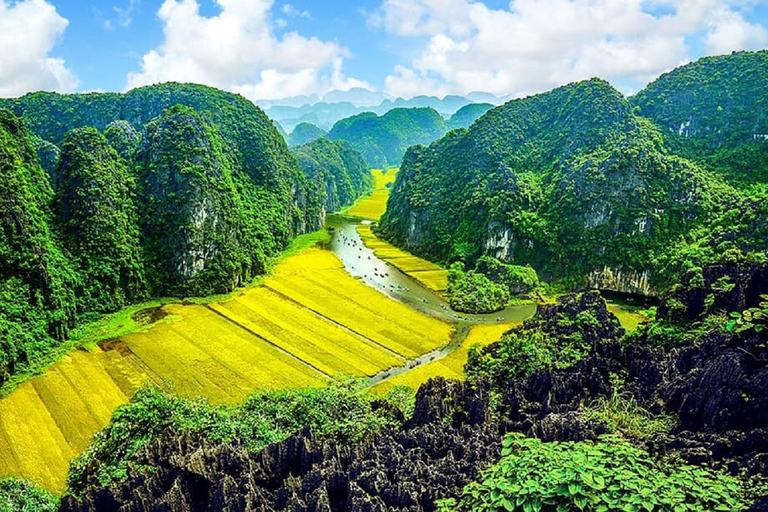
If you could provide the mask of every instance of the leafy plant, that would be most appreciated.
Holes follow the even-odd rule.
[[[745,493],[737,479],[704,468],[678,464],[670,460],[655,461],[647,453],[613,436],[602,436],[599,442],[556,442],[546,443],[534,438],[525,438],[522,434],[512,433],[505,437],[501,461],[483,472],[479,479],[465,487],[460,497],[438,501],[438,510],[446,511],[567,511],[576,510],[601,512],[613,510],[636,511],[659,511],[668,510],[677,512],[709,510],[738,511],[746,509]]]
[[[730,318],[725,325],[726,331],[742,332],[752,329],[756,332],[760,332],[765,329],[768,324],[768,295],[760,295],[762,300],[757,307],[753,307],[740,311],[729,312]]]

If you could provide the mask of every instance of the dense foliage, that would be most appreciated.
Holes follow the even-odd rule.
[[[652,294],[678,277],[677,246],[695,238],[689,234],[710,228],[727,206],[747,202],[743,195],[700,167],[669,152],[657,127],[632,113],[632,105],[607,83],[594,79],[508,103],[487,112],[467,130],[456,130],[428,147],[412,147],[406,155],[380,228],[382,235],[422,256],[444,261],[472,261],[485,254],[519,265],[530,265],[547,280],[563,279],[567,285],[576,287],[588,285],[628,292]],[[766,246],[759,234],[747,228],[742,238],[731,242],[743,251]]]
[[[476,265],[476,271],[485,275],[492,281],[503,285],[508,288],[510,294],[516,295],[529,293],[535,290],[540,284],[538,276],[536,272],[532,267],[506,264],[490,256],[483,256],[478,259]]]
[[[510,299],[509,289],[505,286],[492,281],[482,273],[472,270],[465,272],[461,263],[454,263],[449,269],[447,279],[447,288],[446,293],[450,307],[455,310],[470,313],[488,313],[502,309]]]
[[[350,205],[373,186],[373,179],[368,166],[361,153],[354,149],[345,141],[339,141],[333,142],[326,138],[319,138],[295,149],[294,153],[302,169],[310,179],[316,183],[324,200],[325,209],[329,212],[337,211],[342,207]]]
[[[505,438],[501,461],[483,473],[480,479],[465,488],[459,500],[446,500],[440,505],[443,511],[556,511],[581,510],[593,512],[614,510],[645,511],[667,510],[684,511],[716,510],[733,511],[745,510],[748,505],[739,482],[735,478],[716,473],[706,468],[680,464],[669,460],[655,461],[647,453],[616,437],[602,437],[599,442],[543,442],[534,438],[526,438],[519,434],[510,434]]]
[[[96,435],[94,441],[85,452],[72,462],[68,482],[69,492],[77,494],[93,483],[103,485],[125,479],[129,470],[142,470],[135,462],[137,452],[152,441],[167,433],[189,432],[226,443],[235,441],[249,450],[256,451],[271,443],[277,442],[306,427],[311,427],[317,435],[345,443],[356,441],[384,426],[397,425],[402,414],[397,407],[403,405],[401,394],[396,395],[397,401],[386,404],[380,397],[368,393],[361,382],[346,378],[341,378],[326,387],[259,391],[250,396],[242,405],[232,408],[211,405],[200,399],[190,400],[149,387],[141,388],[129,403],[115,411],[110,425]]]
[[[263,271],[268,253],[276,252],[275,242],[261,237],[262,243],[255,245],[251,236],[260,230],[269,232],[269,210],[262,211],[253,204],[248,210],[233,178],[230,161],[222,152],[222,141],[214,129],[189,107],[175,106],[146,125],[144,140],[136,155],[140,191],[139,199],[142,227],[146,241],[148,266],[152,271],[149,276],[152,288],[158,293],[164,290],[174,295],[203,295],[229,291],[236,285]],[[270,236],[288,241],[289,234],[278,230],[275,225]],[[257,212],[267,218],[256,217]]]
[[[17,479],[11,478],[0,479],[0,512],[55,512],[58,508],[58,498],[49,492],[36,487],[32,483]]]
[[[139,233],[138,215],[133,199],[135,195],[135,182],[125,163],[100,133],[92,127],[72,130],[64,140],[55,182],[56,188],[53,207],[61,227],[63,244],[76,267],[79,275],[77,308],[79,313],[88,312],[112,311],[146,296],[145,268]]]
[[[641,115],[648,117],[662,127],[662,133],[669,146],[684,156],[718,171],[735,183],[768,182],[768,117],[765,113],[768,106],[768,49],[756,52],[736,52],[730,55],[707,57],[664,74],[629,100],[638,107]]]
[[[76,277],[68,259],[64,256],[51,228],[50,202],[53,194],[47,177],[41,168],[22,122],[6,110],[0,109],[0,385],[13,374],[23,369],[65,337],[75,321],[75,299]]]
[[[338,121],[327,135],[330,140],[346,140],[356,149],[362,153],[370,166],[379,167],[398,166],[408,147],[417,144],[427,144],[444,135],[446,131],[446,123],[439,113],[430,108],[416,108],[410,109],[396,108],[381,116],[368,112],[360,114]]]
[[[324,130],[310,123],[301,123],[295,127],[287,139],[288,144],[292,147],[301,146],[323,137],[327,137],[327,132]]]

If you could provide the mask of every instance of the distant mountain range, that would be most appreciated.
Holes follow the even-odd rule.
[[[329,131],[337,121],[364,112],[372,112],[378,115],[382,115],[395,108],[408,108],[431,107],[444,117],[449,117],[466,105],[480,102],[498,105],[510,98],[501,98],[487,92],[472,92],[465,96],[449,95],[441,99],[435,96],[418,96],[408,99],[398,98],[383,92],[376,92],[361,88],[354,88],[347,91],[329,91],[322,98],[316,95],[291,97],[279,100],[260,100],[256,102],[270,118],[279,123],[284,130],[290,134],[298,124],[309,123]]]

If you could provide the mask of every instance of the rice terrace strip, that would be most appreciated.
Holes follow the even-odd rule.
[[[427,288],[440,295],[444,293],[447,287],[447,271],[436,264],[422,258],[415,256],[410,253],[392,245],[373,234],[371,224],[359,224],[356,229],[366,247],[372,249],[377,257],[392,265],[405,274],[413,278]]]
[[[374,189],[370,196],[361,199],[354,205],[342,213],[351,216],[374,220],[379,220],[386,210],[386,207],[391,187],[394,183],[399,169],[391,169],[385,170],[379,169],[375,169],[371,171],[374,178]]]

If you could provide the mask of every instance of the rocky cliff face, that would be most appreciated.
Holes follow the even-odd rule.
[[[546,279],[565,279],[575,287],[594,285],[626,293],[654,294],[649,255],[662,250],[673,238],[699,224],[703,216],[700,205],[710,194],[706,173],[688,162],[668,155],[651,123],[634,116],[627,101],[605,82],[591,80],[506,104],[489,111],[466,131],[452,132],[428,148],[412,147],[406,155],[381,223],[381,234],[419,254],[439,260],[473,260],[485,253],[518,265],[530,264]]]
[[[593,349],[584,359],[567,369],[537,371],[526,378],[510,380],[503,390],[500,408],[492,415],[488,382],[471,385],[436,378],[419,388],[414,415],[398,430],[384,430],[361,442],[346,446],[323,440],[307,429],[254,455],[235,444],[224,445],[172,431],[141,453],[136,467],[153,466],[153,471],[133,471],[124,485],[89,489],[82,498],[65,497],[61,511],[224,510],[372,510],[434,510],[434,499],[454,496],[486,466],[499,458],[501,436],[513,430],[548,441],[593,439],[607,431],[606,425],[584,418],[584,405],[615,392],[611,374],[623,376],[622,392],[651,412],[672,414],[680,420],[675,430],[644,442],[645,448],[662,453],[676,453],[692,464],[704,464],[767,478],[768,468],[763,462],[768,454],[768,353],[766,332],[711,332],[703,335],[694,344],[669,350],[646,344],[642,333],[637,344],[622,348],[618,340],[622,332],[615,318],[606,318],[606,325],[591,324],[582,334]],[[574,326],[560,321],[589,310],[596,319],[609,314],[596,293],[566,297],[559,305],[542,307],[540,317],[524,325],[522,329],[541,329],[556,337]],[[754,288],[757,276],[747,279],[746,289]]]
[[[198,295],[231,289],[240,279],[241,268],[237,250],[243,243],[239,238],[238,225],[243,222],[242,213],[237,207],[240,196],[234,185],[228,161],[221,154],[221,140],[196,112],[186,107],[174,107],[148,124],[136,159],[139,166],[140,208],[150,267],[160,270],[153,276],[155,289],[183,295]]]
[[[633,271],[624,271],[620,268],[614,268],[604,267],[601,271],[595,270],[586,275],[586,287],[608,291],[638,295],[649,296],[657,296],[657,289],[650,282],[650,271],[646,270],[641,272]]]

